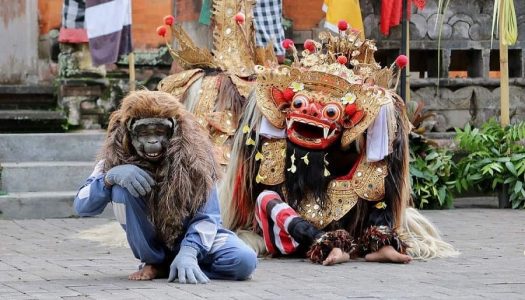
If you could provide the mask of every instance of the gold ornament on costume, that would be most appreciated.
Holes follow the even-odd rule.
[[[159,90],[168,92],[175,96],[180,102],[183,95],[190,86],[197,80],[204,76],[204,70],[196,68],[196,69],[186,70],[178,73],[175,75],[169,76],[161,80],[158,85]]]
[[[323,209],[316,200],[310,196],[303,199],[297,211],[307,220],[315,225],[319,228],[324,228],[333,221],[337,221],[350,211],[355,205],[359,199],[370,201],[380,201],[384,196],[385,191],[384,180],[387,174],[387,167],[385,161],[370,163],[363,157],[358,163],[356,170],[351,178],[332,179],[328,185],[327,194],[327,200]],[[285,180],[285,157],[281,156],[282,151],[286,149],[286,140],[282,139],[272,139],[264,142],[261,151],[264,158],[261,161],[256,178],[257,183],[273,186],[283,183]],[[296,160],[295,153],[290,157],[292,165],[287,171],[291,172],[296,169],[295,162]],[[329,164],[325,159],[325,165]]]
[[[259,184],[260,183],[267,185],[276,185],[284,182],[285,178],[285,158],[280,154],[284,151],[286,151],[286,140],[282,139],[271,139],[263,143],[261,151],[261,161],[258,173],[257,175],[260,180]],[[257,159],[257,153],[256,155],[256,161]],[[292,159],[295,160],[295,157]]]

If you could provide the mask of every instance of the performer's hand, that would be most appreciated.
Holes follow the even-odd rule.
[[[131,164],[127,164],[123,165],[120,165],[112,168],[106,173],[105,180],[108,184],[112,185],[116,184],[128,190],[130,194],[136,197],[144,196],[151,191],[153,185],[155,185],[155,182],[151,176],[147,172],[136,166]]]
[[[332,265],[349,261],[351,256],[347,253],[346,253],[339,248],[333,248],[326,259],[323,261],[323,265],[327,266],[328,265]]]
[[[170,267],[170,271],[168,281],[173,282],[177,276],[180,283],[194,283],[192,284],[201,283],[208,283],[209,281],[208,277],[203,273],[198,264],[197,257],[197,250],[191,247],[183,246],[173,261]]]

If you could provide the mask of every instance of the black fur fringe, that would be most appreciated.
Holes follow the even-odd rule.
[[[364,233],[359,242],[359,251],[361,256],[364,256],[365,254],[375,252],[382,248],[382,247],[390,245],[397,251],[402,254],[406,254],[407,245],[402,241],[399,238],[396,232],[389,227],[385,226],[370,226]]]
[[[354,241],[353,237],[345,230],[340,229],[323,234],[311,247],[307,253],[307,257],[314,263],[322,264],[322,262],[326,259],[333,248],[340,248],[344,252],[350,254],[350,258],[355,258],[357,251],[357,245]]]

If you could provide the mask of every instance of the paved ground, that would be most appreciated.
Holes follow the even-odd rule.
[[[125,278],[138,266],[129,249],[101,247],[98,243],[75,238],[76,232],[109,222],[105,219],[63,219],[0,221],[0,299],[237,299],[332,299],[355,298],[412,299],[525,299],[525,211],[468,209],[425,212],[440,228],[448,241],[452,242],[463,254],[458,258],[427,261],[417,261],[407,265],[399,265],[357,262],[330,267],[322,267],[297,259],[262,259],[252,280],[244,282],[214,281],[207,285],[185,285],[168,283],[164,279],[147,282],[131,282]]]

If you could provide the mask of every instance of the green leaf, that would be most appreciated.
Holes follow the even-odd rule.
[[[466,179],[465,178],[461,178],[463,179],[460,179],[461,185],[462,186],[464,190],[468,190],[468,183]]]
[[[446,192],[447,192],[446,187],[442,186],[439,189],[438,196],[438,200],[441,206],[442,204],[443,206],[444,200],[445,202]]]
[[[517,179],[514,177],[509,177],[505,179],[503,183],[505,184],[509,184],[516,181]]]
[[[425,160],[428,161],[436,158],[436,156],[437,158],[439,154],[437,152],[433,152],[431,153],[425,157]]]
[[[523,182],[521,181],[517,181],[514,187],[514,193],[516,193],[516,194],[520,192],[522,190],[523,186]]]
[[[499,157],[501,158],[497,158],[493,161],[502,162],[506,162],[504,163],[509,162],[510,162],[510,157]]]
[[[410,171],[411,175],[419,178],[426,178],[425,174],[421,171],[417,169],[413,168],[411,168]]]
[[[509,161],[505,163],[505,165],[510,172],[514,175],[517,176],[517,172],[513,164]]]

